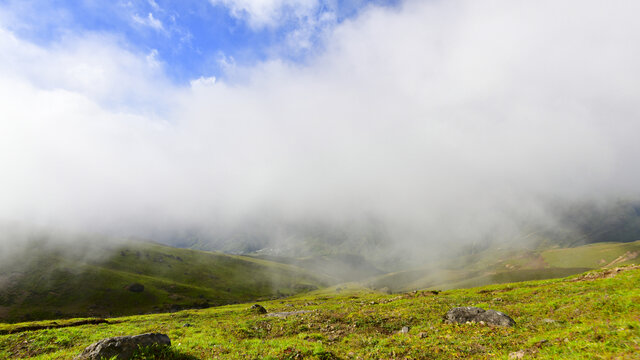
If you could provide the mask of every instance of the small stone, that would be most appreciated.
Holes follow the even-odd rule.
[[[401,330],[398,332],[401,334],[407,334],[409,331],[409,327],[407,326],[403,326]]]
[[[425,332],[420,332],[418,335],[419,338],[424,338],[428,337],[428,334]]]
[[[193,325],[189,323],[185,323],[181,326],[184,328],[185,327],[192,327]]]
[[[534,344],[535,347],[540,348],[549,342],[547,339],[544,339],[539,341]]]
[[[520,359],[524,358],[525,354],[524,350],[518,350],[518,351],[510,353],[509,355],[509,359]]]
[[[557,322],[556,321],[552,319],[546,318],[541,321],[544,323],[549,323],[547,324],[553,323]]]

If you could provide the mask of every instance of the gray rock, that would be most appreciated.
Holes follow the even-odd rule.
[[[398,332],[401,334],[405,334],[409,333],[410,328],[407,326],[403,326],[401,330]]]
[[[515,321],[507,315],[501,312],[490,309],[485,312],[480,314],[476,317],[475,321],[478,322],[482,321],[490,325],[503,326],[507,327],[515,325]]]
[[[90,360],[109,359],[115,356],[116,358],[121,360],[130,359],[139,347],[145,347],[154,345],[161,346],[170,346],[171,342],[168,336],[164,334],[154,333],[148,333],[139,335],[114,337],[101,340],[85,348],[82,353],[75,357],[74,360]]]
[[[507,315],[501,312],[493,310],[485,310],[481,308],[473,307],[457,307],[448,311],[444,318],[444,323],[460,323],[475,322],[479,323],[481,322],[485,324],[499,326],[515,326],[515,321]]]
[[[258,304],[255,304],[251,306],[250,309],[252,311],[259,314],[266,314],[267,312],[267,310],[262,306]]]
[[[486,311],[480,308],[474,307],[458,307],[452,309],[448,311],[444,318],[445,322],[450,323],[462,323],[471,322],[481,313]]]

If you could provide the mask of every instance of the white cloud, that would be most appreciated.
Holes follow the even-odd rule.
[[[66,37],[63,41],[53,44],[48,48],[40,47],[18,39],[10,32],[0,29],[0,52],[7,54],[3,58],[0,73],[3,77],[25,81],[40,89],[46,90],[61,89],[83,95],[104,106],[120,108],[125,107],[142,111],[154,111],[166,101],[158,98],[157,89],[162,88],[170,92],[168,80],[164,78],[162,65],[155,56],[153,51],[149,54],[135,54],[119,47],[117,39],[102,35],[88,35],[84,37]]]
[[[409,2],[398,10],[371,9],[356,19],[337,27],[327,38],[327,52],[304,66],[275,61],[244,69],[233,66],[242,83],[196,79],[188,89],[172,87],[142,54],[133,54],[102,38],[77,38],[49,49],[29,44],[4,31],[0,36],[0,110],[0,166],[3,175],[0,190],[0,219],[26,219],[145,235],[159,228],[190,224],[205,226],[262,210],[291,219],[314,217],[333,220],[371,212],[389,224],[397,241],[419,250],[511,231],[517,227],[517,220],[544,217],[539,198],[565,199],[638,196],[640,179],[640,107],[640,68],[640,23],[635,19],[640,3],[633,1],[614,2],[603,13],[600,1],[530,2],[495,1],[488,5],[472,1]],[[130,104],[169,108],[153,118]]]
[[[160,11],[161,10],[159,6],[156,2],[157,1],[152,0],[148,0],[149,5],[156,11]]]
[[[213,5],[222,5],[228,8],[233,16],[247,21],[249,25],[255,28],[274,27],[281,25],[282,22],[292,19],[302,21],[311,16],[317,9],[320,4],[320,0],[209,0]]]
[[[148,16],[143,18],[136,14],[133,15],[132,18],[135,23],[150,27],[157,31],[163,31],[164,27],[162,23],[159,19],[155,18],[152,13],[148,13]]]
[[[190,86],[193,88],[207,87],[215,85],[216,79],[215,77],[200,77],[200,78],[193,80],[190,82]]]

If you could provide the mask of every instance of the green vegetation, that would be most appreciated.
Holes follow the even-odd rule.
[[[597,243],[574,248],[568,248],[554,249],[542,252],[541,256],[543,257],[545,262],[555,267],[584,267],[595,268],[610,265],[622,265],[637,262],[637,258],[640,253],[640,241],[628,243]]]
[[[294,258],[277,256],[255,255],[249,255],[254,257],[293,265],[310,271],[315,274],[319,274],[333,280],[334,283],[338,283],[363,280],[372,277],[381,275],[383,272],[376,267],[362,256],[349,254],[330,254],[328,255],[322,255]]]
[[[94,316],[105,317],[164,312],[286,297],[346,281],[361,281],[370,276],[378,276],[364,281],[364,286],[387,294],[422,289],[435,289],[442,290],[530,280],[539,280],[566,276],[605,266],[617,266],[635,262],[640,252],[640,241],[629,243],[601,243],[572,248],[556,248],[545,250],[489,249],[426,268],[380,275],[380,271],[360,256],[330,255],[300,258],[234,256],[220,253],[174,248],[155,244],[138,242],[120,246],[101,247],[96,245],[88,245],[84,248],[33,246],[12,261],[0,263],[0,321],[9,322]],[[144,286],[144,291],[135,292],[137,284]]]
[[[25,327],[40,325],[56,326],[78,320],[46,321],[36,323],[0,325],[0,359],[30,358],[39,359],[69,359],[91,343],[106,337],[154,332],[166,333],[172,339],[172,346],[158,355],[145,348],[139,358],[158,359],[424,359],[508,358],[509,353],[520,351],[525,355],[543,359],[636,358],[640,350],[640,266],[631,266],[626,268],[598,270],[582,275],[559,279],[494,285],[478,288],[451,290],[441,292],[421,291],[390,295],[382,294],[354,285],[334,287],[286,299],[261,302],[270,313],[306,310],[311,312],[280,317],[256,314],[248,310],[251,304],[230,305],[206,309],[108,319],[110,323],[25,331]],[[452,325],[442,324],[442,317],[449,309],[457,306],[475,306],[495,309],[509,314],[517,323],[514,328],[496,328],[478,324]],[[407,334],[398,333],[403,326],[411,328]]]
[[[328,280],[294,266],[241,256],[174,248],[150,243],[138,243],[131,245],[109,248],[91,247],[82,251],[47,249],[39,251],[36,245],[28,253],[18,257],[13,263],[3,264],[0,270],[0,321],[18,321],[85,316],[117,316],[155,312],[172,311],[188,308],[198,308],[263,299],[279,298],[323,287]],[[145,289],[136,293],[134,284],[141,284]]]
[[[500,249],[490,249],[424,268],[386,274],[368,281],[366,285],[373,289],[395,292],[408,291],[419,289],[452,289],[529,280],[540,280],[561,277],[607,266],[618,266],[637,262],[640,254],[640,241],[626,243],[598,243],[569,248],[556,248],[540,250]]]

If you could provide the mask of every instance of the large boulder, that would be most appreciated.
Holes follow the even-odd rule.
[[[75,357],[74,360],[91,360],[110,359],[115,356],[116,358],[122,360],[131,358],[136,350],[141,347],[156,346],[171,346],[170,338],[166,334],[152,333],[148,333],[139,335],[114,337],[101,340],[85,348],[82,353]]]
[[[474,322],[479,323],[481,322],[489,325],[502,326],[515,326],[515,321],[507,315],[501,312],[493,310],[485,310],[481,308],[473,307],[458,307],[450,310],[444,315],[444,323],[461,323]]]

